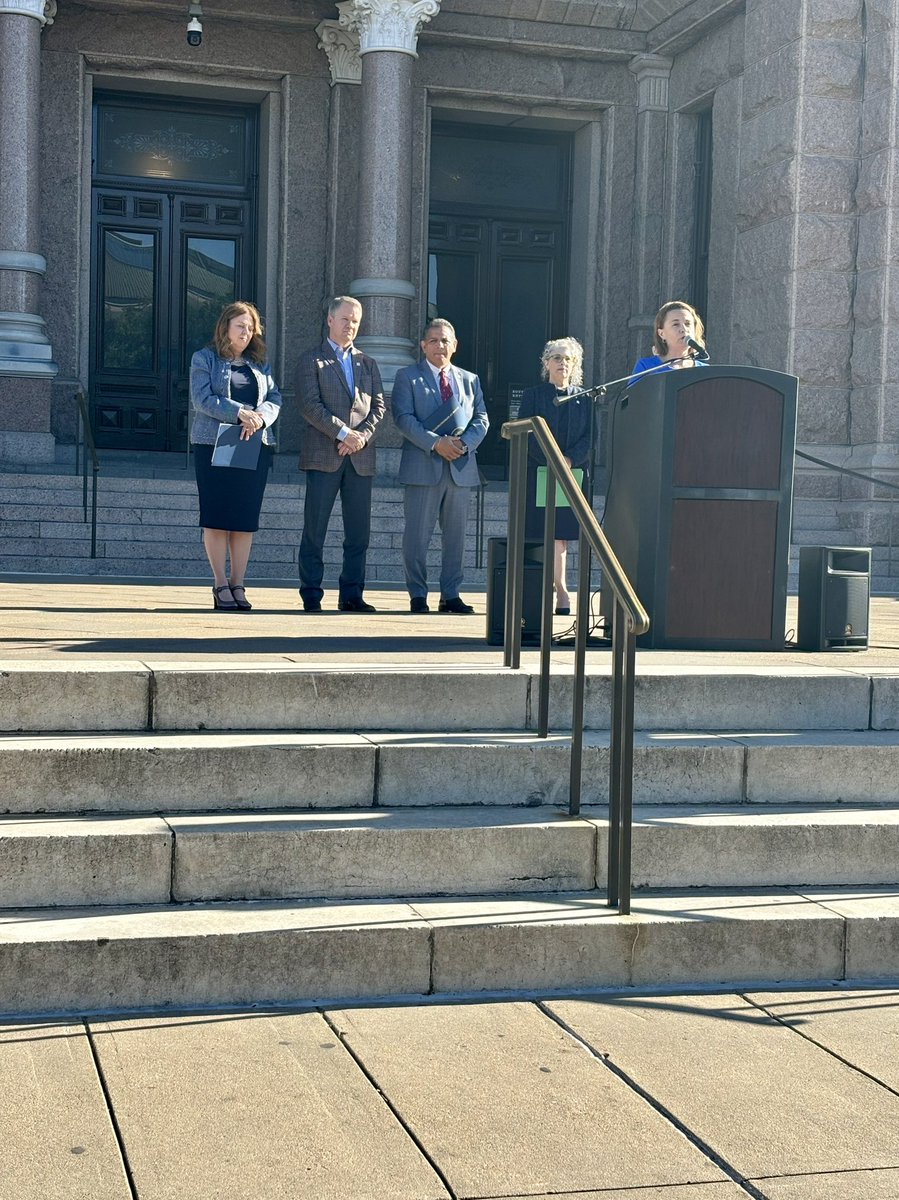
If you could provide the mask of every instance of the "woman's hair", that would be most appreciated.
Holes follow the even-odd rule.
[[[238,300],[225,306],[216,323],[212,341],[214,348],[219,356],[226,359],[235,357],[228,338],[229,323],[236,317],[246,314],[251,317],[253,324],[253,334],[243,355],[257,363],[262,364],[267,360],[267,351],[263,339],[264,327],[258,311],[250,302]]]
[[[583,383],[583,347],[574,337],[565,337],[548,341],[544,347],[541,356],[541,377],[545,380],[549,379],[548,368],[548,361],[554,354],[559,353],[567,354],[572,360],[572,369],[570,379],[572,385],[579,388]]]
[[[694,322],[694,339],[705,348],[704,333],[704,325],[698,313],[688,302],[681,300],[674,300],[664,303],[656,315],[653,324],[653,343],[652,348],[655,354],[663,357],[668,351],[667,343],[658,332],[671,310],[681,309],[691,314]]]

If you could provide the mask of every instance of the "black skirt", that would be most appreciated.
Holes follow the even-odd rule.
[[[537,475],[537,464],[529,458],[526,494],[525,537],[531,540],[544,540],[545,508],[536,505]],[[554,540],[575,541],[579,539],[579,525],[570,507],[556,506]]]
[[[194,444],[193,452],[200,507],[199,525],[204,528],[241,532],[257,532],[259,525],[259,516],[272,459],[272,447],[263,444],[260,449],[259,461],[255,470],[232,467],[213,467],[211,463],[213,445]]]

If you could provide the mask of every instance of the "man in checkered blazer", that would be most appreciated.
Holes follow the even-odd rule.
[[[353,346],[362,316],[362,305],[353,297],[339,296],[330,301],[327,318],[328,336],[322,345],[301,355],[297,398],[305,421],[299,465],[306,473],[304,524],[299,553],[300,592],[306,612],[322,611],[323,547],[335,499],[340,494],[344,527],[343,564],[339,582],[338,608],[342,611],[375,612],[364,599],[366,557],[369,544],[372,482],[375,471],[375,448],[370,442],[385,410],[381,376],[376,362]]]

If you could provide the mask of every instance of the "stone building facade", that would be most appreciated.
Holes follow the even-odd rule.
[[[264,313],[275,368],[289,398],[300,352],[321,338],[323,306],[332,293],[354,292],[366,307],[361,344],[392,374],[416,354],[418,330],[428,312],[449,316],[461,334],[457,361],[480,372],[496,430],[517,387],[534,382],[543,339],[569,332],[583,340],[587,381],[618,377],[649,347],[652,315],[662,300],[682,295],[705,315],[713,361],[757,364],[800,376],[799,446],[825,459],[898,478],[899,224],[897,220],[898,0],[376,0],[259,0],[249,7],[232,0],[0,0],[0,461],[52,461],[57,443],[72,440],[75,392],[85,392],[100,446],[170,450],[183,446],[186,423],[186,362],[208,335],[210,314],[236,293],[254,299]],[[804,468],[796,494],[830,501],[844,543],[890,543],[889,507],[862,481]],[[287,402],[281,449],[295,447],[299,426]],[[185,40],[191,15],[203,24],[199,46]],[[499,463],[503,447],[495,440],[486,457]]]

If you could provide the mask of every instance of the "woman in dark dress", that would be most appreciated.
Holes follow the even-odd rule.
[[[544,348],[541,358],[543,384],[524,391],[518,414],[520,418],[540,416],[546,420],[569,466],[584,469],[584,486],[590,453],[591,402],[589,397],[581,396],[557,406],[554,402],[557,397],[569,396],[581,388],[583,380],[583,348],[575,338],[568,337],[549,341]],[[578,538],[579,527],[570,507],[556,507],[555,518],[554,582],[556,595],[556,615],[570,614],[570,599],[566,583],[567,543]],[[545,465],[545,457],[535,438],[529,436],[526,523],[526,537],[543,540],[545,509],[537,506],[537,467]]]
[[[212,344],[196,352],[191,360],[190,391],[194,414],[190,437],[193,448],[204,545],[214,576],[213,607],[229,611],[248,611],[252,608],[246,597],[244,578],[272,458],[274,439],[270,428],[279,415],[282,397],[271,376],[259,313],[251,303],[239,301],[226,305],[216,324]],[[240,424],[242,441],[258,435],[262,440],[256,469],[212,465],[212,455],[220,423]]]

